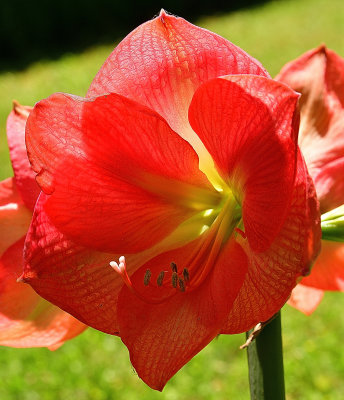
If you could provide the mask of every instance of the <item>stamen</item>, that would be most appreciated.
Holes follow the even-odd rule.
[[[173,273],[177,273],[177,266],[175,262],[171,262],[171,264],[170,265]]]
[[[243,237],[242,238],[246,239],[247,237],[246,233],[242,230],[241,229],[236,227],[234,230],[239,234]]]
[[[186,283],[190,280],[189,272],[187,268],[184,268],[183,270],[183,274],[184,280]]]
[[[121,256],[118,263],[114,261],[112,261],[109,263],[113,270],[119,274],[130,291],[140,299],[146,303],[155,304],[161,304],[172,295],[168,294],[165,298],[153,299],[155,298],[149,298],[140,293],[133,285],[128,275],[126,270],[126,266],[125,257]],[[148,286],[151,275],[151,271],[147,268],[144,278],[144,284]],[[172,273],[172,284],[175,288],[177,287],[178,277],[177,273]],[[163,270],[158,277],[158,285],[161,279],[161,285],[163,280],[165,272]]]
[[[144,285],[147,286],[148,286],[148,285],[150,281],[151,275],[151,271],[148,269],[147,269],[144,276]]]
[[[179,278],[178,281],[179,287],[181,291],[181,292],[185,292],[185,284],[183,279],[181,278]]]
[[[153,304],[161,304],[178,292],[173,291],[172,288],[178,289],[182,292],[187,292],[195,290],[207,277],[216,262],[216,260],[223,245],[230,237],[234,230],[244,238],[246,238],[246,234],[241,229],[235,228],[240,218],[232,213],[237,201],[233,198],[228,198],[219,214],[213,222],[207,232],[202,235],[191,253],[187,258],[183,260],[180,266],[180,273],[178,273],[178,268],[176,263],[172,261],[170,264],[171,272],[165,270],[160,272],[156,279],[156,283],[155,290],[139,291],[133,285],[127,273],[126,268],[125,257],[121,256],[117,262],[111,260],[110,265],[122,278],[127,287],[138,297],[145,302]],[[151,280],[152,274],[151,270],[147,269],[143,277],[143,282],[144,286],[152,286]],[[166,296],[161,297],[164,291],[156,290],[161,286],[167,289]],[[171,277],[164,281],[166,273]]]
[[[161,271],[158,276],[157,280],[157,284],[158,286],[162,286],[165,273],[164,271]]]
[[[211,270],[214,263],[224,241],[228,236],[228,232],[232,232],[235,226],[235,219],[232,210],[236,203],[235,199],[229,198],[223,207],[219,215],[212,225],[209,231],[194,250],[186,264],[188,265],[188,270],[193,270],[192,278],[188,286],[188,291],[191,291],[198,287],[201,283],[208,275]],[[203,268],[194,268],[201,263],[203,264]]]
[[[172,283],[172,286],[175,288],[177,288],[178,276],[176,272],[173,272],[172,275],[171,279]]]

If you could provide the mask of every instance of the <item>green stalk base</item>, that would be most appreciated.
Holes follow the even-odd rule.
[[[281,334],[281,316],[279,311],[275,318],[270,321],[247,349],[251,400],[285,400],[284,372],[283,363],[282,337]],[[249,336],[250,332],[245,335]]]

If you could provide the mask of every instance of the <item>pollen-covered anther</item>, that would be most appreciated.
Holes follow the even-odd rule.
[[[181,292],[185,292],[185,283],[183,279],[181,278],[179,278],[178,281],[179,288]]]
[[[183,275],[184,281],[185,283],[189,282],[190,278],[188,269],[186,268],[184,268],[183,271]]]
[[[173,287],[176,288],[177,288],[178,278],[177,272],[173,272],[172,274],[171,281]]]
[[[148,286],[150,281],[151,275],[151,271],[148,269],[147,269],[144,276],[144,285],[147,286]]]
[[[164,277],[165,275],[165,271],[161,271],[158,276],[157,279],[157,284],[158,286],[162,286]]]
[[[177,264],[175,262],[171,262],[171,264],[170,265],[173,273],[177,273]]]

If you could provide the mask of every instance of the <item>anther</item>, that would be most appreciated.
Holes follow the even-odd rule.
[[[148,285],[150,281],[151,275],[151,271],[148,269],[147,269],[144,276],[144,285],[147,286],[148,286]]]
[[[165,273],[164,271],[161,271],[158,276],[157,280],[157,284],[158,286],[162,286]]]
[[[171,279],[172,283],[172,286],[175,288],[177,288],[178,276],[176,272],[173,272],[172,275]]]
[[[170,265],[173,273],[177,273],[177,266],[175,262],[171,262],[171,264]]]
[[[187,268],[185,268],[184,267],[183,272],[184,281],[187,282],[190,280],[189,272]]]
[[[179,287],[181,291],[181,292],[185,292],[185,283],[183,279],[181,278],[179,278],[178,281]]]

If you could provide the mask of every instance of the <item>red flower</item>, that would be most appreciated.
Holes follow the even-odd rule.
[[[286,83],[295,90],[302,94],[300,99],[301,119],[299,138],[299,143],[311,176],[314,181],[318,198],[320,202],[321,213],[325,213],[343,204],[344,198],[344,59],[324,46],[307,52],[298,59],[287,64],[281,71],[276,79]],[[344,243],[340,243],[322,240],[322,250],[309,276],[302,279],[301,283],[293,291],[289,304],[308,314],[314,311],[322,299],[324,290],[335,290],[344,291]]]
[[[14,109],[10,114],[7,123],[7,131],[10,148],[10,154],[15,176],[4,181],[0,182],[0,345],[16,347],[47,347],[54,349],[60,346],[65,341],[74,337],[86,329],[85,325],[55,306],[38,296],[30,286],[15,282],[22,272],[23,262],[23,249],[25,237],[28,230],[35,201],[39,193],[39,189],[34,179],[34,174],[27,158],[24,137],[25,124],[31,108],[15,104]]]
[[[151,387],[161,390],[168,379],[218,334],[242,332],[271,317],[286,301],[299,276],[307,272],[318,247],[319,222],[316,199],[301,156],[297,152],[298,117],[294,110],[299,96],[287,87],[270,79],[259,63],[225,39],[162,12],[159,17],[140,26],[119,44],[98,73],[85,99],[65,94],[55,94],[37,104],[26,125],[29,156],[43,192],[37,204],[26,246],[26,266],[23,278],[43,296],[96,329],[119,336],[129,349],[131,360],[140,377]]]

